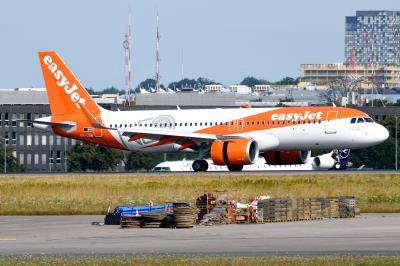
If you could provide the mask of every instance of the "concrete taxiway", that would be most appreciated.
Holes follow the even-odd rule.
[[[91,221],[102,221],[103,216],[4,216],[0,217],[0,256],[19,256],[23,255],[44,256],[139,255],[169,255],[206,256],[210,255],[235,256],[273,255],[284,256],[351,255],[400,255],[400,214],[364,214],[359,218],[260,224],[253,224],[245,225],[241,224],[205,227],[199,227],[192,229],[122,229],[118,226],[92,226]]]

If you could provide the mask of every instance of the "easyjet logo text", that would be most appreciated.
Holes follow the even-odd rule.
[[[45,56],[43,59],[44,64],[45,64],[53,75],[56,80],[56,83],[58,87],[63,88],[66,94],[70,96],[70,100],[74,103],[76,103],[76,106],[79,110],[80,108],[79,104],[85,104],[85,99],[80,97],[80,96],[77,91],[78,87],[74,84],[70,84],[69,80],[67,79],[63,73],[53,61],[53,59],[49,56]]]
[[[276,120],[287,121],[291,120],[295,121],[310,120],[318,120],[322,119],[322,116],[323,112],[318,112],[316,113],[314,112],[307,111],[303,113],[290,113],[272,114],[271,116],[271,120]]]

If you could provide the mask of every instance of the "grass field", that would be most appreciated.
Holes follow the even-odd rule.
[[[0,215],[81,214],[103,214],[110,201],[113,206],[127,204],[146,204],[151,200],[156,204],[168,201],[188,201],[193,202],[199,194],[198,190],[209,189],[235,189],[239,191],[241,201],[248,201],[252,196],[268,194],[273,197],[302,197],[325,196],[352,195],[359,197],[361,212],[400,212],[400,174],[377,174],[345,173],[341,175],[327,174],[309,175],[275,175],[271,176],[253,175],[223,175],[219,174],[201,175],[180,175],[168,176],[162,175],[118,176],[114,175],[106,176],[93,175],[59,176],[10,176],[0,177]]]
[[[130,257],[88,258],[75,258],[71,257],[65,258],[45,258],[10,258],[0,259],[0,265],[31,265],[35,266],[44,265],[74,265],[78,266],[101,265],[107,266],[120,265],[158,265],[169,266],[198,265],[207,266],[216,265],[221,266],[236,265],[245,266],[274,265],[279,266],[296,265],[300,266],[305,265],[317,266],[324,265],[336,266],[357,265],[387,265],[400,265],[400,257],[315,257],[311,258],[289,257],[202,257],[198,258],[188,257]]]

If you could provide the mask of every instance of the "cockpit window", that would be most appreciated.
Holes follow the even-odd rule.
[[[356,123],[357,118],[352,118],[350,122],[352,124]]]
[[[363,118],[358,118],[357,123],[364,123],[365,122]]]
[[[375,122],[374,121],[371,117],[366,117],[364,118],[366,122],[371,123]]]

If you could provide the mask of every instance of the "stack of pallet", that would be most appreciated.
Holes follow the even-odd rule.
[[[323,217],[322,214],[322,205],[321,198],[310,198],[310,216],[311,220],[320,219]]]
[[[258,206],[257,207],[259,212],[261,212],[261,216],[263,221],[269,222],[282,221],[286,221],[287,219],[287,199],[269,199],[265,200],[262,200],[258,202]]]
[[[311,202],[309,198],[298,198],[300,199],[296,199],[297,205],[297,216],[298,220],[310,220],[311,218],[311,213],[310,206]]]
[[[265,222],[295,221],[304,220],[313,220],[325,218],[347,218],[354,217],[359,214],[359,210],[357,207],[355,197],[332,197],[328,198],[310,198],[288,199],[290,198],[282,199],[272,199],[262,200],[258,202],[258,217]]]
[[[356,216],[360,214],[360,212],[358,206],[357,206],[355,197],[351,196],[342,196],[344,197],[339,197],[338,201],[339,207],[339,214],[340,218],[351,218]]]
[[[322,199],[321,204],[322,217],[327,218],[339,218],[339,198],[337,197],[329,197],[331,198],[326,198]]]

